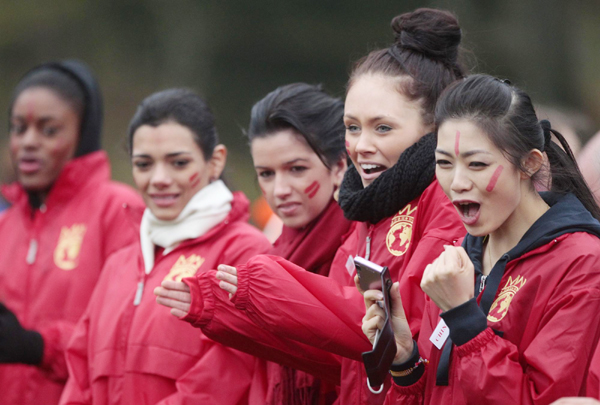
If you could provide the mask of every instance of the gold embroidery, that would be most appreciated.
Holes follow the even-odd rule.
[[[56,266],[63,270],[72,270],[78,266],[78,259],[82,244],[87,228],[85,224],[73,224],[70,228],[66,226],[62,227],[58,242],[54,252],[54,262]]]
[[[498,322],[503,319],[506,315],[513,298],[520,288],[528,281],[521,276],[516,277],[514,280],[509,275],[509,279],[492,305],[487,318],[491,322]]]
[[[187,260],[184,255],[181,255],[173,266],[168,274],[163,280],[181,281],[183,278],[190,277],[196,274],[201,265],[204,263],[205,259],[198,255],[192,254]]]
[[[411,208],[410,204],[407,205],[392,218],[390,229],[386,238],[386,244],[389,252],[395,256],[402,256],[408,249],[411,241],[414,218],[413,214],[417,209],[417,207]]]

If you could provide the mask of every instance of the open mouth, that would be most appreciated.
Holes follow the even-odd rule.
[[[462,202],[453,202],[458,211],[460,215],[463,222],[468,225],[474,224],[478,220],[480,212],[480,204],[473,202],[464,201]]]
[[[386,167],[381,165],[373,164],[360,164],[362,170],[367,174],[371,174],[380,172],[384,171],[388,168]]]

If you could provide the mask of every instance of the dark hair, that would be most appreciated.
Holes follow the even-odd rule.
[[[414,11],[397,16],[393,19],[391,25],[396,37],[395,44],[388,48],[373,51],[356,63],[351,72],[348,88],[352,86],[354,80],[361,75],[378,73],[397,78],[411,78],[411,80],[401,80],[398,84],[401,93],[411,100],[421,100],[424,124],[432,124],[436,101],[446,86],[458,79],[464,77],[465,71],[458,60],[459,48],[462,33],[455,16],[447,11],[425,8],[421,8]]]
[[[128,138],[129,153],[132,154],[133,135],[140,126],[147,125],[155,127],[167,122],[174,122],[187,128],[192,132],[194,140],[203,152],[204,159],[208,161],[211,157],[215,147],[218,143],[218,136],[215,126],[215,118],[205,100],[189,89],[169,89],[152,94],[144,99],[138,107],[129,125]]]
[[[251,118],[247,135],[251,143],[256,138],[266,137],[285,129],[291,129],[304,138],[308,144],[325,165],[329,169],[345,156],[343,115],[344,109],[343,102],[338,98],[334,98],[325,93],[319,85],[310,85],[303,83],[295,83],[279,87],[254,105],[251,112]]]
[[[14,89],[10,104],[9,113],[9,117],[12,113],[14,103],[21,93],[28,89],[37,87],[50,89],[52,91],[69,105],[82,122],[85,110],[85,93],[80,83],[73,77],[64,71],[52,68],[42,68],[33,71],[25,76],[17,85]]]
[[[522,171],[526,171],[522,163],[525,156],[533,149],[545,151],[548,157],[551,191],[564,194],[570,192],[574,194],[595,218],[600,219],[600,210],[582,176],[569,146],[564,138],[558,131],[551,129],[548,121],[539,122],[530,98],[526,93],[507,82],[485,75],[473,75],[448,87],[441,96],[435,111],[435,122],[438,129],[447,119],[465,119],[471,121],[485,132],[496,147],[500,149],[511,162]],[[562,148],[551,140],[551,134],[554,134],[561,144]],[[540,171],[532,177],[533,182],[538,181]]]

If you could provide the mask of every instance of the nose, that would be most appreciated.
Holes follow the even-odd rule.
[[[355,152],[361,154],[368,154],[376,152],[376,148],[373,142],[372,134],[367,131],[363,130],[358,137],[355,146]]]
[[[41,137],[37,130],[35,129],[33,125],[29,125],[20,138],[20,142],[22,146],[28,149],[34,149],[40,146]]]
[[[454,171],[453,174],[451,186],[451,190],[456,193],[459,193],[471,190],[472,186],[472,182],[469,177],[467,169],[457,166]]]
[[[161,164],[156,164],[156,165],[152,173],[151,182],[152,186],[156,187],[158,189],[163,189],[168,187],[174,182],[168,170],[165,165]]]
[[[274,196],[279,199],[285,199],[291,194],[292,190],[289,181],[285,175],[281,174],[275,174],[274,183]]]

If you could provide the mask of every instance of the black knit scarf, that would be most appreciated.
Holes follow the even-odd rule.
[[[374,224],[385,218],[390,217],[420,195],[432,183],[435,172],[435,150],[437,142],[435,134],[431,133],[424,136],[417,142],[404,151],[395,165],[384,172],[367,187],[363,187],[362,180],[355,167],[351,166],[345,174],[339,193],[339,203],[347,219],[362,222],[368,222]]]

